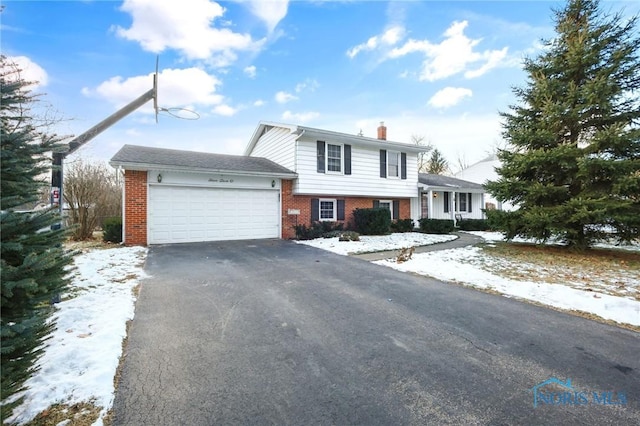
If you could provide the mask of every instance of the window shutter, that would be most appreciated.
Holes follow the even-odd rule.
[[[472,193],[468,193],[468,212],[471,213],[472,211]]]
[[[344,144],[344,174],[347,175],[351,175],[351,145]]]
[[[407,179],[407,156],[405,152],[401,153],[401,179]]]
[[[396,220],[399,219],[400,200],[393,200],[393,206],[392,219]]]
[[[342,200],[338,199],[337,202],[337,220],[345,220],[345,200]]]
[[[315,198],[311,199],[311,221],[312,223],[318,221],[319,221],[319,199]]]
[[[373,208],[379,208],[380,206],[379,200],[373,200]]]
[[[325,142],[321,141],[317,141],[317,172],[320,173],[325,173]]]
[[[382,178],[386,178],[387,176],[387,155],[386,150],[380,150],[380,177]]]
[[[448,192],[444,192],[444,213],[448,213],[449,211],[449,206],[450,202],[449,197],[450,193]]]

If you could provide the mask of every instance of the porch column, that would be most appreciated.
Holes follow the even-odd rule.
[[[456,193],[455,191],[451,191],[450,194],[450,201],[449,199],[450,205],[450,210],[449,208],[450,214],[450,218],[453,220],[455,225],[455,213],[457,212]]]
[[[428,200],[427,205],[428,205],[426,218],[433,218],[433,190],[431,189],[429,189],[428,194]]]

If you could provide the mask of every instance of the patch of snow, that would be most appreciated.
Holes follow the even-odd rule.
[[[360,236],[360,241],[339,241],[339,237],[327,238],[320,238],[312,240],[296,241],[297,243],[311,246],[334,252],[343,255],[374,252],[379,251],[395,250],[412,247],[430,245],[453,240],[458,237],[454,235],[447,235],[427,234],[412,232],[407,233],[395,233],[383,236]]]
[[[143,265],[148,249],[141,247],[120,247],[109,249],[94,249],[75,257],[74,262],[76,268],[69,291],[69,300],[63,294],[63,301],[57,304],[54,316],[57,326],[51,337],[44,345],[45,352],[38,362],[39,370],[25,384],[28,389],[23,393],[26,401],[16,409],[8,422],[26,423],[42,411],[55,403],[73,404],[90,401],[102,409],[97,424],[102,424],[102,417],[111,407],[114,394],[113,381],[122,351],[122,342],[126,335],[126,322],[133,318],[135,297],[132,290],[144,276]]]
[[[398,263],[393,259],[373,262],[402,271],[430,276],[439,280],[452,281],[475,287],[494,290],[504,295],[534,301],[561,309],[582,311],[595,314],[605,319],[633,325],[640,326],[640,301],[628,298],[610,295],[592,291],[586,291],[559,284],[515,280],[502,277],[489,272],[473,263],[483,261],[482,249],[478,247],[464,247],[464,248],[445,250],[427,253],[414,254],[411,259],[403,263]]]

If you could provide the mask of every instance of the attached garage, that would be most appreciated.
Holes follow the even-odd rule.
[[[280,238],[279,190],[210,188],[149,185],[149,206],[148,210],[149,224],[148,244],[154,244],[225,240]]]
[[[264,158],[212,154],[126,145],[111,159],[111,165],[123,171],[125,178],[123,225],[124,242],[128,245],[139,245],[270,238],[280,238],[282,233],[281,208],[281,179],[292,179],[297,175],[287,169]]]

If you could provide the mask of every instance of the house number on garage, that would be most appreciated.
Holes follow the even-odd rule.
[[[209,178],[208,181],[211,182],[229,183],[233,183],[235,181],[232,179],[223,179],[225,178],[219,179]]]

